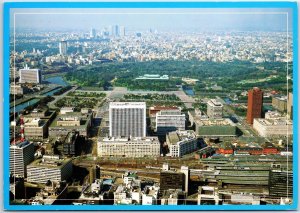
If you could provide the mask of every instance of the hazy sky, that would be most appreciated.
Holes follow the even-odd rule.
[[[13,9],[11,15],[11,27],[13,27],[13,17],[16,17],[15,23],[16,29],[27,28],[31,28],[39,30],[67,30],[71,29],[86,30],[91,28],[100,29],[107,26],[116,24],[125,26],[129,30],[145,30],[150,28],[157,29],[161,31],[178,30],[197,30],[201,31],[222,30],[238,30],[279,31],[287,31],[287,17],[289,17],[288,21],[289,31],[292,30],[292,12],[288,9],[262,9]]]

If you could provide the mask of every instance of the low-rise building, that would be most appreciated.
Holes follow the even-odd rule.
[[[11,84],[10,87],[10,94],[15,95],[20,95],[24,94],[23,86],[19,84],[20,85],[16,84]]]
[[[72,176],[72,162],[70,158],[64,158],[62,159],[58,156],[54,156],[44,155],[42,159],[37,159],[27,166],[27,180],[28,182],[39,183],[45,184],[48,180],[55,182],[59,182],[67,179]]]
[[[186,194],[184,191],[176,189],[169,189],[164,191],[162,196],[161,199],[161,205],[181,205],[185,204]]]
[[[48,137],[48,120],[46,120],[38,118],[29,118],[24,120],[24,134],[27,139],[42,139]]]
[[[194,131],[190,130],[185,131],[181,131],[177,131],[171,132],[167,134],[166,141],[169,151],[168,155],[174,157],[181,157],[186,154],[188,154],[197,150],[198,139]]]
[[[64,114],[72,112],[74,112],[74,107],[62,107],[60,110],[60,114],[64,115]]]
[[[227,136],[233,137],[237,136],[237,127],[230,119],[226,118],[227,119],[200,119],[195,121],[196,125],[196,130],[195,130],[197,135],[205,137],[216,136],[216,137]]]
[[[103,157],[147,157],[145,156],[152,157],[156,157],[160,156],[160,145],[159,141],[157,137],[142,137],[144,138],[137,137],[133,138],[121,137],[116,138],[112,137],[109,137],[105,138],[100,138],[98,142],[98,156]]]
[[[152,186],[146,186],[143,192],[142,193],[142,205],[156,205],[158,200],[158,196],[160,188],[159,186],[154,185]]]
[[[71,112],[64,114],[62,114],[58,115],[54,120],[49,127],[49,136],[52,137],[65,136],[70,132],[74,130],[75,131],[79,132],[79,134],[85,137],[89,137],[89,127],[91,126],[92,122],[92,114],[85,114],[80,112],[76,112],[70,113]]]
[[[218,119],[222,118],[223,114],[223,104],[215,99],[212,99],[207,102],[207,116],[212,119]]]
[[[291,120],[283,119],[285,118],[268,119],[264,119],[256,118],[258,119],[254,119],[253,126],[253,128],[257,131],[260,136],[264,137],[283,136],[289,136],[293,134],[293,125]]]

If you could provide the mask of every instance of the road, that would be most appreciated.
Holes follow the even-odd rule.
[[[193,97],[187,95],[182,89],[175,91],[143,91],[139,90],[135,91],[130,91],[126,89],[128,88],[122,87],[116,87],[109,93],[108,98],[109,99],[118,99],[122,98],[125,94],[134,94],[139,95],[154,94],[175,95],[184,103],[187,108],[192,108],[192,104],[196,102],[195,101]]]

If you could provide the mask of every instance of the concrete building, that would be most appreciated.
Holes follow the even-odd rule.
[[[273,198],[293,198],[293,173],[294,172],[285,170],[279,169],[275,170],[271,170],[269,174],[269,196]]]
[[[42,159],[38,159],[33,162],[27,166],[27,181],[30,182],[36,183],[40,183],[44,184],[49,180],[53,182],[59,182],[67,179],[72,176],[72,161],[70,158],[60,159],[59,156],[50,156],[44,155]]]
[[[253,119],[256,118],[262,118],[263,98],[263,91],[260,89],[256,87],[254,87],[254,88],[248,91],[248,98],[247,117],[247,121],[249,124],[253,124]]]
[[[274,108],[279,111],[282,112],[286,112],[287,108],[287,96],[274,96],[276,97],[272,97],[272,104],[273,108]]]
[[[38,118],[26,118],[24,122],[24,134],[27,139],[42,139],[48,137],[48,120],[46,120]]]
[[[60,41],[59,44],[59,54],[62,55],[67,55],[68,46],[67,45],[67,41]]]
[[[174,106],[153,106],[149,107],[149,115],[151,126],[151,128],[155,129],[156,127],[156,114],[163,110],[178,110],[181,108]]]
[[[111,102],[109,106],[109,135],[112,137],[146,137],[146,102]]]
[[[140,76],[135,79],[138,80],[169,80],[169,76],[168,75],[164,75],[160,76],[159,74],[145,74],[144,76]]]
[[[188,131],[177,131],[168,133],[166,137],[166,142],[168,146],[169,150],[169,152],[167,155],[174,157],[182,157],[183,155],[191,153],[197,150],[198,139],[194,131],[190,130],[186,130]]]
[[[130,157],[134,158],[141,157],[159,157],[160,155],[160,145],[159,141],[157,137],[133,138],[121,137],[123,138],[117,138],[111,137],[113,138],[101,138],[98,143],[98,156],[103,157]]]
[[[209,186],[199,186],[198,191],[198,197],[197,204],[200,205],[204,204],[205,205],[219,205],[220,198],[219,197],[219,192],[217,187]]]
[[[27,142],[29,141],[25,141],[17,144],[14,144],[10,146],[9,164],[10,166],[10,175],[16,177],[22,177],[20,178],[26,177],[26,166],[34,160],[34,154],[35,152],[33,143]]]
[[[288,94],[287,105],[287,112],[289,119],[293,120],[293,94],[291,93]]]
[[[178,130],[185,130],[185,124],[186,120],[185,116],[186,115],[181,113],[181,109],[178,109],[174,110],[162,110],[156,114],[156,126],[155,131],[156,131],[158,135],[165,135],[169,132],[170,132]]]
[[[38,69],[31,69],[26,65],[27,66],[23,69],[20,69],[19,72],[20,80],[19,78],[19,83],[28,83],[41,84],[42,82],[41,71]]]
[[[10,86],[10,94],[13,95],[20,95],[24,94],[24,91],[22,85],[18,84],[13,84],[13,82]]]
[[[143,192],[142,193],[142,205],[156,205],[158,200],[158,196],[160,188],[159,186],[154,185],[152,186],[146,186]]]
[[[65,114],[69,113],[70,112],[74,112],[74,107],[62,107],[60,110],[60,114],[64,115]]]
[[[227,119],[214,119],[216,120],[208,119],[200,119],[195,121],[196,127],[196,133],[198,136],[202,136],[207,137],[214,136],[218,137],[227,136],[233,137],[237,136],[237,126],[231,120],[226,118]]]
[[[264,137],[281,136],[289,136],[293,134],[293,128],[292,121],[290,120],[286,120],[285,118],[267,119],[260,119],[256,118],[258,119],[254,119],[253,128],[258,132],[260,136]]]
[[[212,119],[218,119],[223,117],[223,104],[215,99],[212,99],[207,102],[207,116]]]
[[[91,113],[87,113],[87,114],[79,112],[73,112],[75,113],[68,112],[70,113],[62,114],[58,115],[54,120],[49,127],[49,136],[51,137],[66,136],[69,132],[74,131],[78,131],[81,136],[88,137],[89,135],[89,128],[91,127],[92,123],[92,115]]]
[[[162,197],[161,198],[161,205],[185,205],[186,193],[181,190],[175,189],[164,190]]]
[[[178,189],[184,191],[185,191],[185,174],[181,172],[177,172],[170,170],[166,171],[161,171],[160,174],[160,191],[162,192],[166,190],[173,189]]]
[[[73,131],[71,132],[69,132],[65,139],[64,143],[63,144],[63,154],[69,156],[73,156],[78,155],[80,150],[79,149],[79,132]]]

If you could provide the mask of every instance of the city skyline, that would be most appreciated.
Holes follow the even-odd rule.
[[[281,31],[292,30],[292,15],[290,11],[286,9],[253,9],[193,9],[178,10],[174,9],[157,9],[153,10],[147,9],[138,10],[130,9],[125,10],[123,9],[116,10],[102,9],[62,9],[54,11],[49,9],[36,11],[32,9],[24,13],[20,8],[13,13],[16,18],[16,30],[25,28],[29,28],[39,30],[87,30],[91,28],[100,29],[112,25],[121,25],[125,26],[130,30],[146,30],[150,28],[156,29],[160,31],[211,31],[234,30],[247,31]],[[13,26],[13,15],[11,21],[11,29]]]

